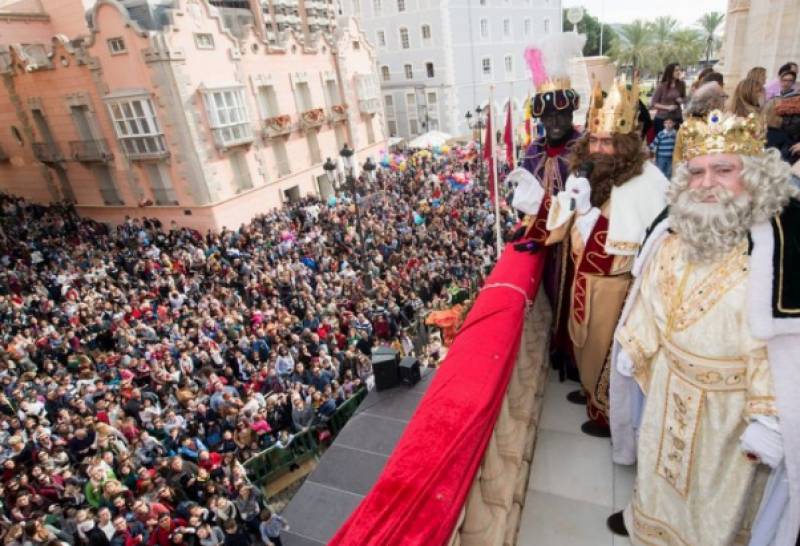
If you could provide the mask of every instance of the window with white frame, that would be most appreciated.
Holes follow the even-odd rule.
[[[163,133],[160,128],[151,100],[146,97],[118,99],[108,103],[108,107],[113,121],[116,136],[121,146],[129,156],[136,156],[156,154],[164,154],[167,150]]]
[[[421,30],[421,34],[423,41],[430,41],[432,36],[431,28],[430,25],[424,24],[426,25],[422,25]]]
[[[513,70],[513,60],[512,55],[508,54],[510,55],[506,55],[504,59],[505,69],[506,74],[508,75],[512,74]]]
[[[549,33],[550,31],[550,20],[549,18],[545,18],[543,21],[543,25],[544,33]]]
[[[407,9],[406,8],[405,0],[397,0],[397,11],[399,12],[403,12]]]
[[[429,106],[436,106],[438,102],[437,100],[437,96],[436,92],[428,92],[427,95],[427,102]]]
[[[531,32],[531,19],[529,18],[525,18],[524,21],[524,34],[526,37],[530,36]]]
[[[387,124],[388,133],[390,137],[396,137],[398,132],[397,121],[393,120],[389,120],[388,119]]]
[[[243,88],[210,89],[205,92],[205,96],[210,125],[219,144],[225,146],[252,141],[252,129],[248,118],[244,94]]]
[[[426,66],[426,74],[428,78],[432,78],[435,77],[434,65],[432,62],[428,62],[425,66]]]
[[[485,76],[491,76],[492,72],[491,63],[491,58],[487,57],[483,57],[481,61],[481,65],[482,73]]]
[[[373,0],[373,11],[375,16],[381,15],[382,7],[382,0]]]
[[[123,38],[119,37],[115,37],[107,40],[108,47],[112,55],[126,53],[127,49]]]
[[[416,119],[409,119],[409,131],[411,135],[415,135],[419,134],[419,129],[418,120]]]
[[[484,18],[480,20],[480,32],[481,38],[485,39],[489,37],[489,24],[488,19]]]
[[[381,30],[378,30],[376,34],[377,34],[377,43],[379,47],[386,47],[386,44],[385,31]]]
[[[409,34],[408,29],[402,26],[399,30],[400,40],[402,50],[403,49],[410,49]]]
[[[295,84],[295,93],[296,95],[298,108],[300,112],[305,112],[311,110],[313,106],[311,94],[309,86],[307,82],[302,81]]]
[[[263,119],[267,119],[279,116],[280,114],[278,104],[277,95],[273,85],[262,85],[258,87],[257,93],[257,97],[260,113]]]
[[[385,111],[387,118],[392,119],[395,117],[395,112],[393,103],[393,99],[392,95],[385,95],[384,98],[385,107]]]
[[[327,97],[329,105],[339,105],[342,103],[338,84],[335,79],[330,78],[325,81],[325,90]]]
[[[390,81],[390,70],[388,66],[385,65],[381,67],[381,72],[383,81]]]
[[[413,69],[411,64],[405,64],[404,67],[404,71],[406,79],[413,79]]]
[[[507,18],[503,20],[503,36],[507,38],[511,36],[511,23],[510,19]]]
[[[198,49],[214,49],[214,42],[213,35],[209,33],[195,33],[194,36],[195,44]]]

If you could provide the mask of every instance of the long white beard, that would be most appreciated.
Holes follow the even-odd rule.
[[[672,228],[687,245],[687,257],[691,262],[707,263],[720,258],[729,252],[746,239],[752,223],[752,210],[750,197],[745,193],[735,197],[727,190],[720,188],[710,190],[696,189],[685,189],[679,192],[671,199],[669,216]],[[717,202],[704,202],[710,195],[717,198]]]

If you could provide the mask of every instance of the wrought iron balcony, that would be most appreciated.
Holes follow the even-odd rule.
[[[347,119],[347,104],[338,104],[332,106],[329,120],[333,123],[344,121]]]
[[[288,115],[281,115],[265,119],[264,138],[273,138],[284,135],[287,135],[291,133],[293,129],[292,117]]]
[[[39,161],[45,163],[57,163],[63,161],[63,157],[54,143],[44,142],[34,142],[32,146],[34,157]]]
[[[362,99],[358,101],[359,105],[359,109],[361,113],[366,114],[375,114],[379,111],[380,107],[380,103],[377,97]]]
[[[74,160],[81,162],[108,162],[114,157],[105,139],[99,140],[87,140],[73,141],[69,142],[71,155]]]
[[[322,126],[325,121],[325,116],[323,108],[315,108],[301,113],[300,117],[301,127],[305,130]]]

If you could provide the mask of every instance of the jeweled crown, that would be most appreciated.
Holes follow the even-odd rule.
[[[718,110],[714,110],[708,114],[706,118],[694,118],[685,122],[681,128],[682,136],[682,146],[681,155],[684,161],[699,156],[718,153],[730,153],[748,155],[762,155],[765,149],[764,124],[763,120],[755,114],[751,114],[747,117],[737,116],[731,113],[725,113]]]
[[[639,111],[639,88],[638,79],[634,79],[630,91],[627,87],[625,77],[615,78],[605,98],[599,81],[595,81],[590,103],[587,128],[589,133],[608,133],[627,134],[635,129]]]

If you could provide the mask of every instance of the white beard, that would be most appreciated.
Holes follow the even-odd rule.
[[[735,197],[728,191],[720,188],[708,190],[685,189],[676,193],[671,200],[669,216],[672,228],[687,246],[688,259],[693,262],[707,263],[720,258],[732,250],[747,237],[752,223],[752,209],[750,195],[744,194]],[[717,198],[717,202],[704,202],[709,195]]]

